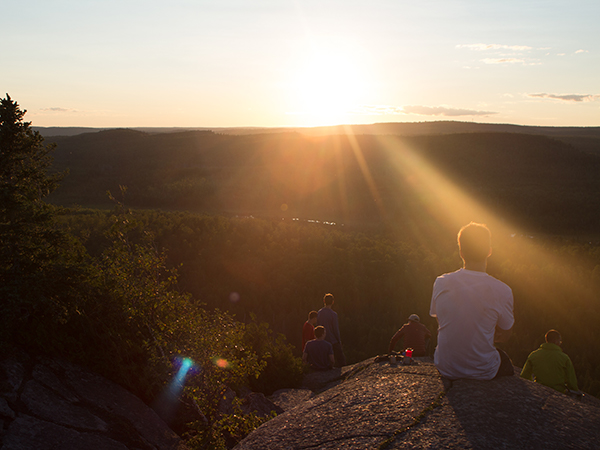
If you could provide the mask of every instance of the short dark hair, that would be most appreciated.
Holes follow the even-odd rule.
[[[333,304],[334,300],[334,296],[330,293],[326,293],[323,299],[323,300],[326,305],[330,305]]]
[[[459,231],[457,239],[462,258],[466,261],[479,262],[485,261],[490,254],[491,244],[491,233],[488,227],[484,224],[471,222],[463,227]]]
[[[562,339],[560,334],[557,330],[551,329],[545,335],[545,341],[548,343],[556,343],[561,341]]]
[[[318,338],[322,337],[325,333],[325,328],[322,326],[318,326],[314,328],[315,337]]]
[[[309,316],[309,320],[315,318],[319,317],[318,316],[318,315],[317,311],[314,311],[314,310],[310,312],[308,318]]]

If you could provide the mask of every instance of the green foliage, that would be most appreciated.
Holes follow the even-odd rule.
[[[233,406],[234,412],[230,414],[223,414],[218,420],[213,423],[198,421],[190,425],[191,430],[185,444],[192,449],[205,450],[225,450],[234,446],[238,443],[246,436],[265,422],[274,417],[274,412],[271,416],[265,417],[259,417],[253,413],[245,414],[241,409],[239,402],[235,401]]]
[[[52,192],[61,178],[61,174],[48,175],[48,171],[51,164],[50,154],[55,146],[44,146],[42,136],[31,129],[30,123],[22,121],[25,113],[8,95],[0,101],[0,243],[0,296],[2,300],[0,308],[0,344],[19,342],[24,345],[38,341],[35,337],[49,327],[43,324],[47,321],[49,326],[66,320],[76,307],[76,286],[79,282],[80,269],[77,261],[82,257],[81,249],[76,242],[55,226],[56,208],[46,203],[43,199]]]
[[[266,366],[259,376],[250,380],[250,387],[255,391],[262,392],[269,395],[279,389],[294,387],[299,387],[302,380],[303,368],[301,359],[293,354],[293,346],[287,343],[284,335],[280,334],[275,336],[267,323],[258,323],[256,316],[252,314],[250,323],[245,326],[244,342],[256,351],[259,361],[265,362]]]
[[[113,212],[95,216],[104,222],[87,221],[88,226],[74,231],[72,217],[58,217],[58,210],[42,201],[55,187],[61,175],[47,175],[52,146],[44,147],[42,138],[22,120],[24,112],[8,97],[1,100],[0,117],[0,283],[0,344],[5,347],[19,345],[33,351],[66,357],[114,380],[148,401],[152,400],[176,374],[175,362],[184,357],[193,361],[194,367],[185,387],[187,394],[201,410],[205,420],[196,435],[197,440],[211,442],[210,449],[237,441],[265,420],[250,414],[243,414],[238,402],[233,414],[222,414],[218,405],[228,388],[241,390],[252,380],[256,380],[269,361],[262,348],[260,357],[248,341],[245,326],[230,315],[217,309],[209,311],[191,296],[178,290],[177,273],[149,231],[143,215],[138,216],[118,202]],[[282,337],[267,344],[269,354],[280,355],[281,362],[294,360]],[[193,183],[175,189],[197,189]],[[268,327],[262,326],[264,336],[271,337]],[[81,243],[91,244],[89,254]],[[285,369],[278,374],[285,378]]]
[[[280,375],[268,375],[270,358],[263,357],[275,353],[267,344],[282,332],[293,346],[292,356],[300,356],[301,330],[308,311],[321,308],[323,292],[334,292],[344,348],[349,362],[356,362],[385,352],[390,338],[411,313],[417,313],[434,334],[431,350],[435,345],[436,323],[428,314],[432,286],[436,276],[461,267],[454,234],[435,228],[431,234],[437,240],[415,239],[407,231],[380,233],[342,231],[337,227],[281,221],[145,211],[137,214],[144,230],[151,230],[159,246],[166,248],[167,264],[179,267],[179,287],[206,302],[207,308],[226,310],[247,324],[247,334],[262,361],[268,363],[262,378],[294,380],[296,370],[284,351],[278,356],[285,362],[271,365],[273,369],[286,367],[287,373]],[[564,348],[574,362],[581,388],[592,395],[600,395],[596,381],[600,379],[600,353],[594,333],[600,312],[600,286],[597,275],[600,264],[600,245],[596,242],[581,243],[560,238],[536,239],[494,236],[495,250],[489,265],[490,274],[508,283],[514,291],[516,321],[512,339],[504,347],[517,365],[522,365],[529,353],[540,345],[547,330],[555,327],[563,334]],[[80,214],[66,219],[75,232],[79,220],[87,229],[96,230],[108,227],[107,217],[96,213]],[[524,239],[540,250],[533,256],[527,254]],[[260,378],[252,385],[269,393],[270,380],[261,385]],[[261,321],[269,323],[272,332],[262,329]],[[97,239],[94,233],[88,243]]]

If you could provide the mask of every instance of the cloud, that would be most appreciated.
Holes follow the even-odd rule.
[[[404,114],[403,108],[401,107],[385,105],[361,105],[350,112],[354,114],[379,115],[391,115]]]
[[[559,100],[563,101],[582,102],[589,101],[593,101],[600,98],[600,95],[588,94],[556,94],[539,93],[535,94],[527,94],[528,97],[535,98],[543,98]]]
[[[429,116],[445,116],[449,117],[468,116],[485,116],[494,114],[498,114],[496,112],[454,108],[443,106],[435,107],[412,105],[403,106],[375,105],[365,105],[355,109],[352,113],[356,114],[379,115],[390,115],[411,114]]]
[[[524,59],[516,58],[486,58],[481,60],[483,63],[488,64],[525,64],[525,60]]]
[[[588,50],[580,49],[576,51],[575,50],[575,54],[584,53],[589,53],[589,51]]]
[[[509,46],[511,45],[493,44],[486,44],[481,43],[477,44],[467,44],[457,45],[456,48],[465,48],[471,50],[477,51],[498,50],[524,51],[532,50],[533,48],[528,46],[520,45],[515,45]]]
[[[488,55],[492,57],[485,58],[479,61],[488,65],[503,65],[510,64],[533,65],[540,64],[538,60],[532,59],[523,55],[535,49],[532,47],[524,45],[485,44],[481,43],[476,44],[466,44],[456,45],[456,48],[462,49],[466,49],[479,52],[487,52]]]
[[[76,110],[58,107],[51,107],[49,108],[41,108],[41,111],[48,112],[66,113],[69,112],[76,112]]]
[[[404,106],[403,110],[405,114],[412,114],[434,116],[448,116],[452,117],[461,116],[485,116],[494,114],[498,114],[496,112],[471,110],[467,109],[453,108],[443,106],[439,107],[419,106]]]

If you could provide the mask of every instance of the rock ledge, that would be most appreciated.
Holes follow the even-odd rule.
[[[309,376],[307,381],[315,393],[305,401],[292,404],[290,409],[260,427],[248,436],[237,446],[235,450],[286,449],[371,449],[446,448],[477,449],[501,448],[512,449],[565,449],[600,448],[600,408],[596,399],[588,398],[584,401],[578,401],[544,386],[513,376],[490,381],[458,380],[446,392],[439,374],[430,359],[422,358],[413,366],[393,366],[386,362],[373,363],[369,361],[340,369]]]

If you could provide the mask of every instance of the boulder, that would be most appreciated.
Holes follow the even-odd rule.
[[[259,417],[269,417],[272,413],[279,414],[285,411],[284,410],[265,397],[264,394],[260,393],[251,392],[243,398],[241,408],[243,413],[247,414],[252,413]]]
[[[599,448],[600,436],[600,408],[594,399],[579,401],[544,386],[513,376],[490,381],[460,380],[447,384],[447,389],[430,359],[416,357],[414,365],[391,365],[387,362],[367,362],[312,376],[308,384],[321,386],[314,395],[259,427],[236,446],[235,450],[286,449],[373,449],[451,448],[474,449],[504,448],[509,449],[543,449]]]
[[[284,411],[288,411],[310,399],[314,394],[310,389],[280,389],[272,394],[268,399]]]
[[[63,449],[92,449],[105,450],[146,449],[150,450],[183,448],[179,438],[156,414],[153,410],[124,388],[82,368],[63,361],[44,358],[32,358],[22,353],[17,356],[0,361],[0,445],[3,450],[38,449],[58,448]]]

